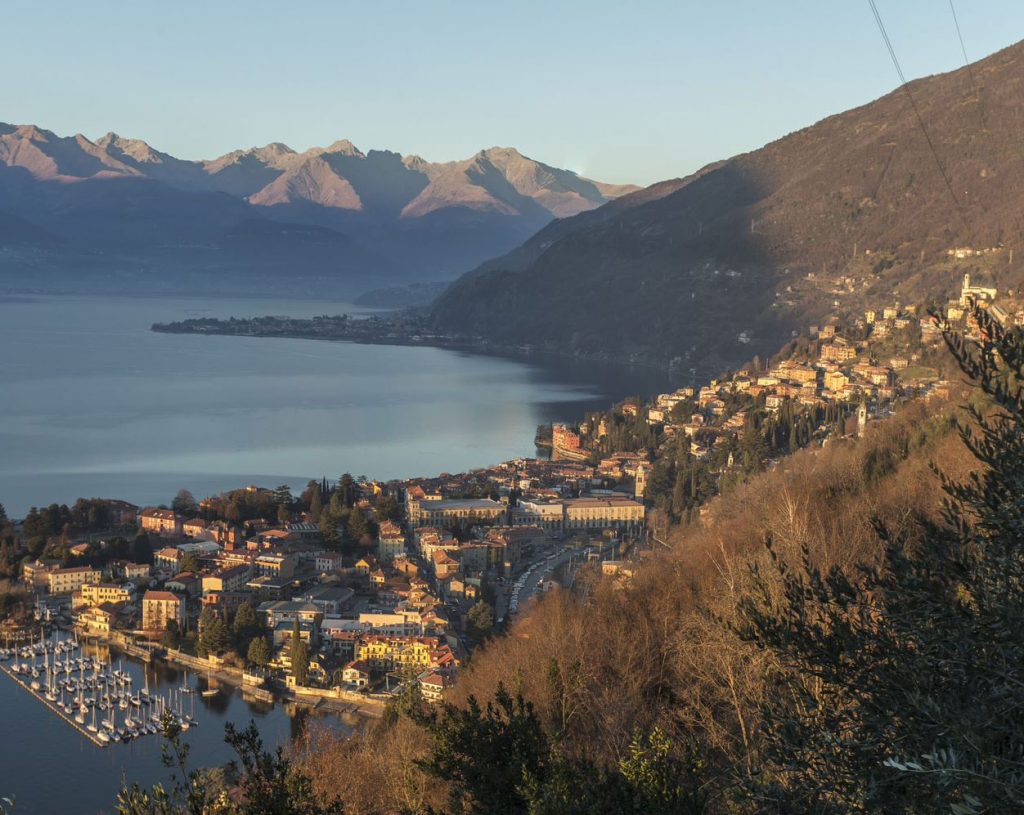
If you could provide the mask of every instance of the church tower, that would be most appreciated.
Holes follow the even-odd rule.
[[[634,487],[634,494],[636,498],[642,499],[644,496],[646,485],[647,470],[648,468],[646,464],[641,463],[637,466]]]
[[[858,408],[857,417],[857,434],[859,438],[864,436],[867,420],[867,410],[866,403],[862,402]]]

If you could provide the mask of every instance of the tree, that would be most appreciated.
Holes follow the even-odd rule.
[[[489,634],[492,629],[494,621],[494,613],[493,609],[487,602],[480,600],[470,608],[467,614],[467,626],[472,637],[477,640],[482,640]]]
[[[273,753],[266,751],[255,723],[251,722],[245,730],[238,731],[231,722],[225,726],[225,739],[238,757],[224,770],[197,770],[188,768],[189,745],[181,740],[181,727],[168,712],[162,723],[162,762],[171,772],[168,788],[159,782],[149,789],[143,789],[137,783],[125,784],[117,795],[115,810],[119,815],[343,815],[343,808],[337,800],[321,802],[314,793],[311,781],[280,747]],[[238,797],[227,795],[234,786],[242,793]]]
[[[323,498],[318,484],[314,481],[310,501],[310,515],[312,523],[319,523],[323,507]]]
[[[378,521],[398,521],[401,517],[401,508],[397,500],[394,496],[385,494],[381,496],[377,502],[375,509]]]
[[[1024,710],[1019,701],[1024,661],[1024,548],[1020,545],[1024,502],[1024,339],[977,308],[974,313],[983,339],[974,343],[945,326],[945,339],[962,371],[978,384],[990,403],[968,407],[971,423],[960,427],[961,439],[981,465],[965,484],[942,479],[947,496],[943,524],[918,523],[914,539],[876,524],[882,559],[854,570],[818,567],[806,542],[799,565],[789,565],[768,541],[777,579],[755,572],[755,590],[740,604],[739,634],[771,652],[784,668],[765,697],[761,770],[755,793],[773,811],[847,812],[851,811],[991,813],[1019,811],[1024,792],[1019,760],[1024,750]]]
[[[358,493],[358,486],[350,473],[345,473],[340,476],[337,489],[340,499],[345,507],[350,508],[355,504]]]
[[[169,619],[160,640],[161,644],[166,648],[175,649],[179,648],[181,637],[181,633],[179,625],[177,621],[173,619]]]
[[[198,512],[198,503],[191,492],[189,490],[182,488],[177,493],[171,503],[171,509],[178,513],[188,515],[192,515]]]
[[[416,704],[407,714],[430,732],[434,744],[430,758],[416,762],[424,771],[446,783],[450,798],[449,811],[488,815],[592,815],[701,815],[706,803],[701,792],[701,765],[694,751],[684,751],[681,758],[676,745],[657,729],[647,736],[635,734],[628,757],[607,771],[584,759],[573,758],[563,753],[557,739],[548,737],[534,708],[519,692],[514,696],[499,682],[493,700],[483,709],[473,696],[464,709],[445,702],[430,710]]]
[[[179,571],[184,572],[197,573],[202,569],[198,558],[192,553],[187,553],[182,558],[179,565]]]
[[[0,503],[0,529],[4,528],[8,525],[9,521],[6,511],[2,503]]]
[[[296,616],[289,648],[290,669],[297,685],[305,685],[308,679],[309,659],[308,644],[301,638],[300,625]]]
[[[162,743],[161,748],[161,762],[170,771],[169,788],[158,782],[150,789],[143,789],[136,783],[123,786],[116,798],[115,811],[120,815],[204,815],[213,810],[214,803],[220,791],[210,774],[188,769],[189,744],[181,740],[181,726],[170,712],[165,712],[161,724]]]
[[[357,508],[353,508],[348,517],[347,531],[351,539],[355,541],[361,540],[364,535],[368,533],[369,529],[367,521],[362,511]]]
[[[244,601],[239,606],[235,614],[233,621],[233,629],[236,639],[246,639],[255,635],[259,628],[259,621],[255,611],[252,606],[248,601]]]
[[[218,655],[226,651],[229,646],[229,635],[228,628],[224,620],[214,609],[207,607],[201,612],[199,622],[199,637],[197,645],[197,650],[200,656],[205,657],[212,654]]]
[[[247,654],[247,661],[257,666],[264,667],[269,663],[271,654],[269,645],[265,637],[261,636],[257,636],[252,639],[249,644]]]
[[[522,786],[525,778],[540,778],[550,747],[534,708],[519,692],[514,697],[499,683],[494,699],[482,709],[475,697],[471,697],[466,708],[460,708],[443,701],[437,709],[419,715],[419,721],[430,731],[434,741],[433,752],[429,759],[419,762],[421,769],[448,784],[452,811],[501,814],[527,811],[527,800]]]
[[[259,731],[253,721],[240,733],[230,721],[225,727],[225,740],[238,755],[238,765],[232,768],[240,771],[240,788],[244,815],[341,815],[342,809],[338,802],[331,802],[324,806],[317,800],[309,777],[299,770],[286,755],[281,746],[273,754],[264,750]]]
[[[133,562],[138,563],[153,564],[154,558],[151,544],[147,533],[140,530],[135,536],[131,545],[131,558]]]

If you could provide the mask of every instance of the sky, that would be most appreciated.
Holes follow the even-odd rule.
[[[602,181],[643,184],[684,175],[710,162],[748,150],[893,90],[899,82],[866,0],[689,0],[464,2],[460,0],[367,2],[155,1],[42,1],[8,4],[0,20],[0,121],[36,124],[65,136],[80,132],[94,139],[111,130],[182,158],[201,159],[278,140],[299,151],[347,137],[361,149],[388,149],[437,161],[465,158],[488,146],[514,146],[528,156]],[[875,0],[907,78],[951,70],[964,64],[948,0]],[[966,50],[972,61],[1024,38],[1024,4],[1018,0],[954,0]]]

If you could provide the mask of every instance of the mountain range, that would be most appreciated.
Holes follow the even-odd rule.
[[[772,354],[795,333],[833,314],[893,300],[918,302],[953,291],[966,271],[1008,289],[1024,282],[1024,46],[1019,43],[960,70],[920,79],[864,106],[828,118],[753,151],[714,163],[687,177],[653,185],[592,210],[552,222],[511,253],[486,262],[454,283],[436,302],[430,314],[436,325],[508,344],[528,344],[593,355],[661,361],[713,374],[759,354]],[[949,253],[956,246],[990,251],[956,261]]]
[[[462,161],[436,163],[388,151],[362,152],[346,139],[299,153],[280,143],[234,151],[210,161],[183,161],[144,142],[110,133],[94,141],[80,134],[66,138],[32,125],[0,125],[0,267],[9,286],[24,278],[38,285],[47,281],[74,288],[109,287],[232,289],[241,281],[259,280],[261,285],[314,285],[357,293],[375,284],[450,278],[520,243],[553,219],[579,214],[637,189],[631,186],[602,184],[526,157],[513,148],[490,148]]]

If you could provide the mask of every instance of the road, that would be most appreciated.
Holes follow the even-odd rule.
[[[586,561],[586,551],[598,551],[603,560],[614,550],[615,541],[604,543],[599,549],[593,546],[583,550],[571,548],[564,544],[556,544],[559,548],[547,553],[542,557],[534,562],[511,584],[506,584],[506,589],[499,597],[498,617],[502,618],[515,614],[539,594],[539,584],[552,579],[557,572],[568,564],[570,574],[580,564]]]

